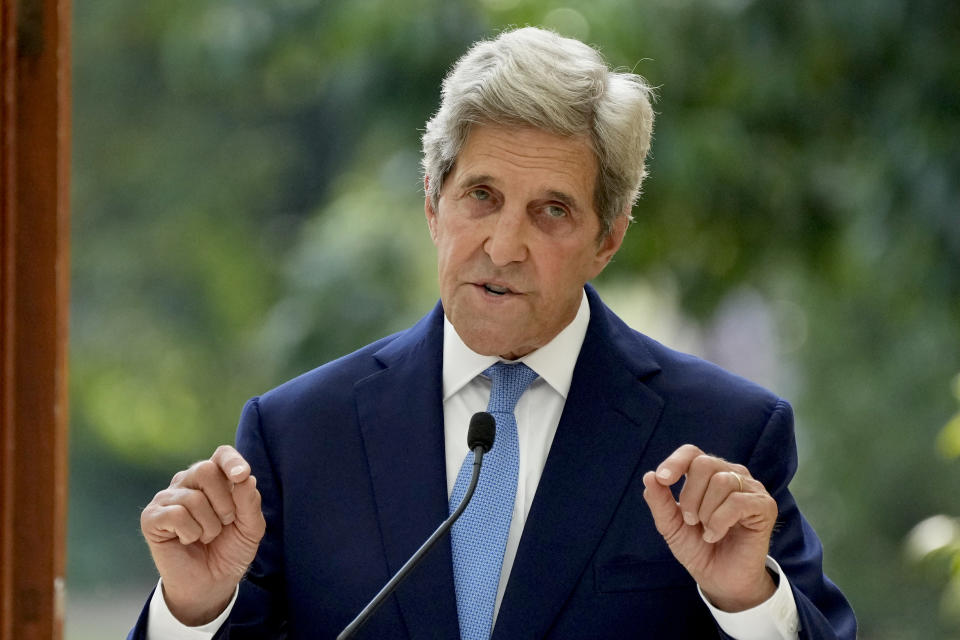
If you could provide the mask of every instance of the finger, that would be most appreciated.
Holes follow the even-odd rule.
[[[261,495],[256,487],[256,477],[251,475],[243,482],[235,485],[233,492],[233,499],[236,509],[237,516],[235,524],[246,535],[256,540],[262,537],[266,525],[261,506]]]
[[[700,502],[697,514],[698,520],[703,523],[709,522],[715,511],[732,498],[737,493],[741,493],[741,480],[736,472],[721,470],[709,476],[709,481]]]
[[[223,525],[231,524],[235,518],[235,504],[231,493],[234,485],[223,472],[222,468],[211,460],[195,463],[181,480],[181,486],[202,491]]]
[[[729,472],[735,469],[741,469],[744,475],[750,475],[744,466],[734,465],[720,458],[706,454],[702,454],[697,456],[690,462],[683,488],[678,496],[678,500],[685,522],[690,525],[695,525],[703,521],[704,501],[715,476],[719,475],[724,476],[723,480],[728,484],[732,482],[731,490],[736,490],[740,486],[736,477]],[[721,492],[708,504],[711,510],[730,492]],[[727,485],[719,484],[720,489]],[[715,486],[714,491],[719,489]]]
[[[183,545],[189,545],[200,539],[203,533],[202,526],[193,518],[185,507],[179,504],[163,505],[152,503],[141,513],[141,526],[144,536],[149,542],[158,543],[167,542],[178,538]]]
[[[224,526],[204,492],[198,489],[174,488],[159,493],[155,501],[161,506],[173,506],[178,505],[184,508],[192,519],[201,526],[201,535],[196,539],[206,545],[219,535]]]
[[[230,481],[234,483],[244,482],[251,472],[250,466],[238,451],[231,446],[227,445],[220,445],[216,450],[210,460],[216,464]]]
[[[690,444],[684,444],[677,449],[658,466],[656,473],[656,480],[662,485],[668,486],[673,484],[686,474],[692,461],[699,455],[703,455],[703,451],[694,445]]]
[[[643,481],[645,488],[643,496],[649,507],[653,516],[656,528],[669,544],[678,534],[682,530],[684,523],[677,505],[669,488],[661,484],[654,472],[650,471],[643,475]]]
[[[777,516],[776,502],[766,493],[750,493],[735,491],[729,494],[726,499],[713,510],[708,518],[703,519],[704,527],[703,539],[709,543],[714,543],[724,538],[735,525],[740,525],[750,530],[770,533]]]

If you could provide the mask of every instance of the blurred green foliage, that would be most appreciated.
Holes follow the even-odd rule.
[[[937,441],[938,449],[942,455],[952,459],[960,458],[960,408],[958,408],[958,411],[954,414],[941,431]],[[960,373],[953,378],[952,389],[952,393],[958,404],[960,406]]]
[[[905,547],[906,557],[932,580],[945,584],[940,601],[940,611],[943,618],[954,625],[960,626],[960,518],[943,514],[936,514],[925,519],[914,527],[908,534]],[[941,455],[953,461],[960,457],[960,373],[953,378],[952,391],[958,405],[957,411],[938,434],[937,447]]]
[[[546,1],[356,0],[352,2],[175,0],[143,3],[78,0],[75,4],[74,92],[72,406],[69,578],[74,590],[150,578],[153,569],[138,532],[138,510],[179,469],[231,438],[244,399],[415,320],[436,300],[433,250],[423,220],[418,134],[435,108],[443,73],[470,43],[509,25],[539,24],[598,45],[611,63],[642,73],[659,91],[650,178],[623,249],[599,282],[600,290],[623,291],[666,282],[687,322],[706,329],[726,305],[748,291],[776,308],[777,359],[796,375],[786,392],[797,408],[802,464],[794,489],[827,547],[827,570],[854,602],[865,639],[960,638],[960,622],[941,613],[938,600],[948,572],[918,570],[901,549],[911,527],[932,514],[960,514],[960,468],[933,454],[938,431],[956,408],[946,390],[960,360],[960,5],[943,0],[784,3],[744,0]]]

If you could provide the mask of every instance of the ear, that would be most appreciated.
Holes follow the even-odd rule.
[[[597,270],[594,276],[598,275],[606,266],[620,248],[630,221],[629,211],[626,214],[618,216],[614,221],[609,232],[600,238],[597,251],[595,258]]]
[[[425,176],[424,181],[425,201],[424,206],[425,214],[431,238],[435,245],[437,242],[437,215],[434,209],[429,192],[429,176]]]

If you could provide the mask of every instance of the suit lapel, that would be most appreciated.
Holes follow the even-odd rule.
[[[356,384],[357,405],[361,431],[367,456],[389,575],[393,575],[447,516],[447,505],[442,404],[442,309],[438,305],[430,314],[375,355],[386,368]],[[441,540],[396,592],[396,598],[411,638],[453,638],[459,636],[450,547],[448,540]]]
[[[639,380],[660,369],[626,326],[602,305],[592,288],[587,289],[591,307],[591,321],[574,372],[571,388],[521,539],[494,631],[493,639],[543,638],[583,573],[637,468],[645,447],[659,419],[663,401]]]

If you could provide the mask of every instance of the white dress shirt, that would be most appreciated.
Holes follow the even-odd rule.
[[[524,527],[569,391],[575,364],[585,336],[590,316],[589,305],[584,295],[574,320],[546,345],[519,359],[539,375],[518,400],[515,411],[518,428],[519,459],[518,484],[511,524],[506,545],[494,613],[496,620]],[[466,435],[471,415],[486,410],[491,390],[491,381],[480,374],[500,358],[476,354],[464,344],[450,322],[445,317],[442,382],[447,492],[448,496],[452,493],[456,478],[467,452]],[[717,609],[700,593],[724,633],[738,640],[793,640],[797,639],[798,613],[788,582],[773,559],[767,558],[767,567],[780,576],[777,590],[769,600],[749,610],[731,614]],[[201,627],[185,627],[171,615],[162,597],[161,582],[154,594],[150,606],[147,640],[209,640],[229,615],[237,596],[217,619]]]

